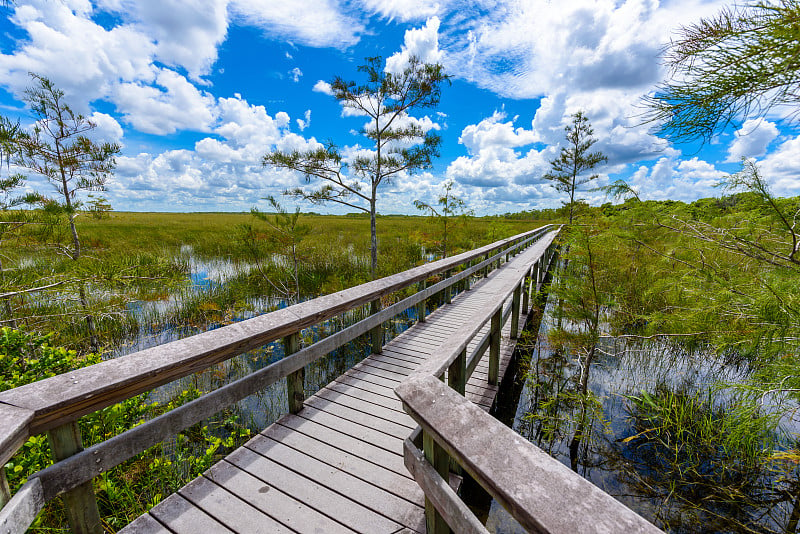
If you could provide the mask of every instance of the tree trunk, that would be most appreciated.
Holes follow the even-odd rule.
[[[370,225],[371,247],[371,279],[373,280],[377,279],[378,257],[377,258],[378,248],[376,230],[376,206],[375,191],[373,186],[373,196],[370,202]]]
[[[447,259],[447,236],[448,238],[447,231],[447,217],[445,214],[444,219],[444,229],[443,250],[443,257]]]

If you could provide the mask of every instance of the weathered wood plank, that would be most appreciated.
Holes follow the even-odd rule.
[[[337,468],[331,470],[331,466],[309,455],[264,436],[262,439],[251,440],[247,445],[250,450],[307,478],[325,487],[343,494],[349,499],[404,526],[411,527],[419,527],[419,519],[420,505],[391,493],[382,488],[354,476],[345,470]]]
[[[40,479],[34,478],[29,480],[22,486],[5,506],[0,511],[0,532],[4,533],[19,534],[25,533],[45,504],[44,493]]]
[[[302,417],[326,427],[334,431],[339,431],[365,442],[370,443],[385,450],[396,454],[400,454],[396,440],[398,437],[394,436],[370,426],[370,421],[365,418],[359,418],[361,422],[342,418],[336,414],[322,409],[318,409],[312,405],[306,404],[305,408],[298,414]]]
[[[175,534],[195,534],[199,532],[230,533],[234,532],[178,494],[173,494],[153,508],[149,514]]]
[[[346,451],[335,447],[327,443],[282,425],[272,425],[260,434],[325,463],[330,466],[344,471],[360,479],[385,490],[412,503],[421,504],[423,495],[419,487],[407,477],[376,463],[363,459],[356,449]],[[252,445],[248,448],[254,449]]]
[[[393,386],[386,384],[378,384],[372,381],[361,379],[355,376],[349,374],[345,374],[336,379],[331,385],[343,385],[359,389],[394,400],[397,404],[397,406],[402,406],[401,405],[393,390]]]
[[[241,499],[205,477],[198,477],[179,490],[179,495],[230,529],[240,534],[293,534],[291,530],[250,504]]]
[[[352,534],[354,531],[281,491],[228,462],[223,461],[216,464],[204,474],[205,478],[222,487],[294,531],[303,534],[313,534],[321,532],[336,534]]]
[[[360,412],[367,416],[376,420],[375,423],[379,423],[385,426],[390,425],[395,426],[400,433],[404,427],[409,431],[417,426],[407,414],[383,407],[365,400],[355,397],[339,393],[327,388],[318,392],[315,396],[316,400],[323,399],[339,406]]]
[[[484,526],[468,508],[450,486],[425,458],[422,452],[413,445],[410,440],[405,440],[404,445],[406,466],[425,493],[453,531],[458,534],[489,534]]]
[[[139,517],[122,529],[117,532],[120,534],[171,534],[172,532],[160,523],[148,513],[147,513]]]
[[[416,375],[399,385],[396,391],[416,420],[450,455],[527,529],[532,532],[555,533],[569,532],[580,533],[598,532],[657,533],[661,531],[590,482],[575,474],[568,468],[456,393],[432,376]],[[482,432],[471,432],[475,428],[481,428]]]
[[[350,396],[367,401],[371,403],[407,416],[402,409],[402,404],[396,396],[391,397],[382,393],[374,393],[368,390],[338,382],[329,384],[326,389],[338,392]],[[386,392],[392,391],[382,388]]]
[[[0,404],[0,466],[5,465],[16,452],[25,442],[30,437],[29,426],[33,419],[35,414],[32,410],[17,407],[6,404]]]
[[[330,517],[336,517],[350,528],[359,532],[393,532],[403,526],[324,486],[246,448],[240,448],[225,459],[227,461],[313,508]]]
[[[293,432],[308,436],[318,441],[347,453],[355,455],[373,464],[380,466],[406,478],[410,477],[403,464],[399,450],[389,451],[371,443],[352,436],[342,431],[335,432],[328,428],[313,421],[294,416],[281,418],[277,424],[284,426]]]

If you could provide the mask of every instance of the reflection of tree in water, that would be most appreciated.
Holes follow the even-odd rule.
[[[579,366],[569,358],[569,353],[561,348],[547,350],[546,358],[540,350],[539,357],[534,359],[528,374],[531,396],[528,411],[519,426],[518,432],[543,450],[556,457],[563,456],[568,457],[573,470],[578,471],[580,466],[584,477],[596,462],[590,446],[595,437],[604,431],[602,406],[598,398],[589,390],[584,394],[581,385],[581,371]]]
[[[668,532],[796,532],[800,518],[799,444],[783,442],[775,419],[760,413],[758,407],[732,398],[716,406],[707,391],[691,381],[670,385],[646,386],[651,392],[628,396],[623,403],[598,397],[589,390],[584,398],[580,393],[580,367],[567,350],[541,349],[532,360],[528,374],[530,397],[527,415],[517,424],[519,433],[640,513]],[[787,448],[790,452],[774,453]]]

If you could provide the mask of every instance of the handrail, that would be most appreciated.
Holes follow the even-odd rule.
[[[528,245],[548,231],[549,225],[486,246],[332,294],[323,296],[251,319],[60,375],[0,393],[0,466],[6,463],[29,436],[71,425],[81,416],[144,392],[275,340],[295,335],[301,330],[384,296],[483,257],[480,261],[343,330],[276,362],[99,444],[82,451],[79,441],[74,450],[63,455],[68,457],[33,475],[0,511],[0,532],[23,532],[44,504],[55,496],[76,489],[96,476],[168,437],[283,378],[302,371],[305,366],[350,341],[374,329],[401,312],[456,284],[467,281],[468,277],[499,262],[506,256]]]
[[[466,399],[463,392],[441,381],[445,371],[459,375],[462,371],[464,351],[477,333],[501,310],[505,300],[523,283],[532,266],[526,265],[516,269],[507,267],[502,274],[508,277],[501,286],[498,300],[493,307],[479,310],[441,344],[431,357],[394,389],[403,403],[404,409],[420,426],[404,443],[404,457],[406,466],[425,493],[428,534],[450,533],[488,534],[486,530],[444,481],[447,477],[452,460],[472,477],[524,527],[531,532],[544,533],[619,532],[658,533],[659,529],[612,497],[562,464]],[[542,250],[542,255],[533,262],[538,264],[549,254]],[[546,259],[545,273],[553,263],[552,257]],[[553,236],[546,236],[540,243],[547,243]]]

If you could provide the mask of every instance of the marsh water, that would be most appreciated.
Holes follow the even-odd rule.
[[[208,313],[203,321],[181,319],[181,310],[225,287],[232,280],[253,269],[252,265],[221,258],[204,259],[196,256],[190,247],[183,246],[178,259],[187,269],[185,284],[178,290],[163,298],[131,301],[127,305],[127,312],[139,327],[107,354],[105,358],[114,358],[184,338],[285,307],[293,303],[283,298],[271,295],[243,298],[233,311],[217,309],[212,303],[202,303]],[[151,401],[166,402],[190,387],[200,392],[206,392],[243,377],[283,358],[285,354],[283,343],[278,340],[213,366],[205,371],[175,381],[151,392],[149,396]],[[273,384],[258,394],[247,398],[238,403],[233,410],[240,423],[258,432],[288,412],[285,378]],[[305,372],[305,384],[306,396],[311,395],[371,353],[370,346],[365,339],[356,339],[307,366]],[[366,317],[369,313],[368,306],[361,306],[334,318],[300,331],[301,346],[308,346]],[[416,322],[416,309],[412,307],[385,324],[386,338],[391,339]],[[300,295],[299,301],[315,298],[313,294]]]
[[[625,339],[603,338],[590,369],[589,388],[595,401],[585,409],[583,432],[576,433],[583,412],[576,391],[580,367],[576,356],[549,344],[547,334],[554,324],[552,298],[547,306],[538,332],[530,333],[522,367],[518,372],[519,399],[498,416],[524,437],[667,532],[683,533],[772,532],[796,532],[800,509],[800,496],[796,454],[792,455],[799,430],[796,403],[775,398],[762,398],[763,414],[778,414],[766,424],[744,422],[745,430],[723,424],[740,408],[736,389],[723,386],[745,382],[750,371],[747,367],[706,351],[684,351],[674,343],[632,343]],[[495,502],[490,503],[486,524],[491,532],[513,534],[526,532]],[[688,410],[682,423],[671,421],[664,413],[677,413]],[[653,406],[669,405],[656,419],[649,410]],[[778,453],[764,453],[759,447],[774,446]]]

